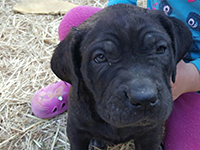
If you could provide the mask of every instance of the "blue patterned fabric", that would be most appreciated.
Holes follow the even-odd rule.
[[[120,3],[126,4],[130,4],[135,5],[137,4],[137,0],[108,0],[108,6]]]

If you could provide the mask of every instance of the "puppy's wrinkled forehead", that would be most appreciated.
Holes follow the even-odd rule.
[[[132,8],[126,7],[129,9],[122,9],[116,10],[115,8],[111,9],[106,9],[96,15],[92,16],[84,25],[85,28],[87,25],[86,35],[83,41],[83,43],[88,43],[85,45],[90,46],[95,45],[97,46],[98,44],[102,46],[102,43],[106,41],[111,41],[114,45],[118,46],[123,45],[123,49],[125,50],[125,47],[129,45],[130,48],[130,46],[139,47],[142,45],[144,46],[144,42],[148,47],[150,43],[154,43],[159,40],[163,39],[164,40],[169,41],[169,37],[163,28],[159,24],[159,22],[157,22],[151,18],[151,14],[148,13],[147,10],[139,8],[136,7],[137,11],[136,11]],[[126,45],[125,45],[121,43],[126,43]],[[104,44],[108,46],[110,45],[108,44]]]

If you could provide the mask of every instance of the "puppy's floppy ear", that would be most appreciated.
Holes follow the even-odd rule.
[[[80,67],[81,61],[81,57],[79,49],[80,44],[82,37],[80,32],[78,28],[77,27],[73,27],[67,35],[65,39],[59,43],[55,50],[51,60],[51,68],[54,73],[62,80],[68,82],[72,84],[74,80],[78,80],[78,78],[80,75],[79,69]]]
[[[166,16],[163,12],[163,15],[160,11],[161,15],[160,13],[158,16],[159,21],[166,31],[170,37],[172,42],[172,46],[174,55],[174,67],[172,75],[172,82],[175,82],[176,71],[176,67],[177,63],[181,60],[190,49],[191,45],[193,41],[192,36],[192,34],[187,26],[181,21],[173,17]]]

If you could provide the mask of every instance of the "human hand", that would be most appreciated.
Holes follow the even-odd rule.
[[[177,65],[177,71],[176,76],[175,83],[171,82],[171,87],[173,100],[177,99],[181,94],[188,92],[192,92],[200,90],[200,77],[199,72],[195,66],[194,64],[190,63],[185,63],[182,59]]]

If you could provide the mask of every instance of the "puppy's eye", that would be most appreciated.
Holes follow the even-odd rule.
[[[158,46],[156,50],[156,54],[164,54],[167,48],[166,46],[162,45],[160,46]]]
[[[94,59],[95,62],[98,63],[102,63],[107,61],[106,57],[102,54],[98,54]]]

